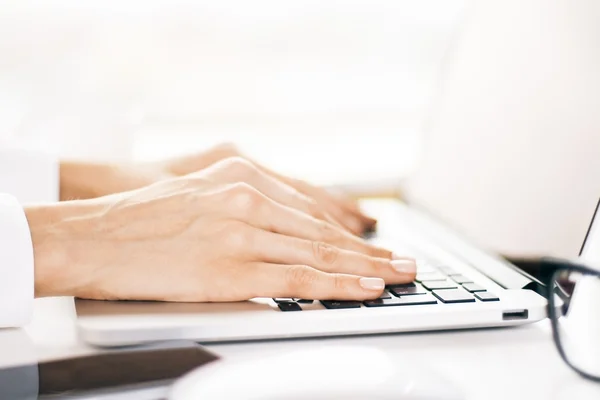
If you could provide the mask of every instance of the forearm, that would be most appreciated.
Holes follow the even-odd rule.
[[[147,167],[131,165],[124,165],[104,163],[91,163],[75,161],[62,161],[60,164],[60,201],[95,198],[115,193],[136,189],[155,182],[156,178],[156,173]]]

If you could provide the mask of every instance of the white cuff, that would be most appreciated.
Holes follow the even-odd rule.
[[[28,223],[23,209],[15,197],[0,193],[0,327],[17,327],[22,326],[30,320],[33,308],[34,292],[34,262],[32,241]]]

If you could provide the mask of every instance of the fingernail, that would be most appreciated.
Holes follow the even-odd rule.
[[[399,260],[395,259],[390,262],[392,266],[397,272],[402,273],[406,273],[411,274],[416,272],[416,266],[414,261],[410,260]]]
[[[365,278],[360,278],[360,284],[362,288],[369,290],[380,290],[384,289],[385,285],[385,283],[383,279],[379,278],[375,278],[363,277]]]

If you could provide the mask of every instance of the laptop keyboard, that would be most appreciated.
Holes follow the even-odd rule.
[[[488,291],[482,286],[448,266],[436,265],[420,261],[418,265],[418,270],[415,282],[406,284],[392,285],[387,286],[383,293],[378,299],[361,302],[355,301],[324,300],[319,302],[328,310],[345,309],[370,308],[396,306],[436,305],[441,306],[445,304],[486,302],[499,301],[499,297]],[[281,311],[303,311],[301,304],[313,304],[314,300],[286,298],[273,299]]]

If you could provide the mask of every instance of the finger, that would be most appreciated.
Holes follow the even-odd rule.
[[[306,265],[324,272],[335,273],[342,273],[367,277],[378,277],[384,279],[387,284],[400,284],[414,281],[416,270],[415,260],[405,259],[392,260],[368,256],[364,254],[338,248],[329,244],[292,237],[256,229],[254,233],[253,249],[251,250],[258,260],[281,264]]]
[[[356,235],[358,235],[364,232],[367,226],[366,221],[362,219],[360,213],[355,213],[347,209],[347,207],[334,196],[324,189],[313,186],[305,182],[287,178],[283,178],[286,183],[300,192],[314,199],[322,206],[325,211],[331,215],[347,229]]]
[[[341,204],[341,207],[351,213],[352,213],[364,223],[365,229],[370,230],[374,229],[378,220],[364,213],[360,208],[357,202],[353,200],[348,198],[342,194],[333,194],[338,203]]]
[[[348,221],[354,221],[350,223],[361,225],[361,233],[368,230],[371,230],[376,226],[377,220],[363,213],[355,202],[342,196],[331,194],[324,190],[325,194],[322,196],[330,196],[332,206],[340,210]]]
[[[293,181],[289,185],[296,188],[300,191],[316,198],[322,199],[326,199],[345,212],[366,221],[374,221],[374,219],[366,215],[360,208],[357,203],[340,192],[334,192],[326,188],[315,186],[305,181],[289,179],[287,180]]]
[[[212,178],[220,183],[245,183],[253,187],[263,194],[277,202],[285,205],[322,220],[328,221],[339,226],[343,226],[330,215],[326,213],[322,206],[312,199],[285,183],[280,181],[266,173],[249,161],[239,157],[233,157],[221,161],[213,166],[213,173]]]
[[[278,181],[283,183],[295,189],[299,192],[307,196],[315,199],[324,209],[326,213],[332,216],[335,221],[357,235],[373,228],[376,224],[376,220],[365,215],[352,201],[333,194],[324,189],[312,185],[306,182],[284,176],[273,171],[248,157],[233,146],[229,145],[224,145],[220,154],[224,157],[237,157],[245,160],[253,164],[259,170]]]
[[[366,226],[364,222],[360,219],[346,212],[340,208],[328,201],[321,200],[321,204],[325,204],[325,209],[348,230],[355,235],[360,235],[366,230]]]
[[[309,240],[327,243],[346,250],[351,250],[376,257],[392,259],[392,251],[377,247],[328,222],[320,220],[299,211],[276,202],[250,187],[244,187],[240,186],[237,193],[230,194],[232,204],[229,211],[234,218],[260,229]]]
[[[318,203],[304,194],[298,191],[294,188],[278,180],[259,169],[252,174],[248,175],[244,181],[257,189],[268,197],[279,203],[290,207],[307,214],[315,218],[326,221],[343,228],[348,228],[337,219],[331,215]]]
[[[358,202],[351,198],[347,196],[344,192],[340,190],[330,189],[323,189],[326,193],[332,197],[336,203],[338,203],[341,207],[349,212],[354,214],[366,220],[367,221],[376,222],[376,220],[363,212],[359,206]]]
[[[366,216],[359,211],[357,207],[351,207],[347,206],[353,202],[330,193],[326,190],[321,188],[307,186],[302,192],[316,199],[319,204],[322,204],[324,209],[356,235],[360,235],[366,231],[372,230],[376,223],[376,220]]]
[[[351,275],[326,273],[304,265],[285,265],[265,263],[257,263],[249,272],[245,282],[252,290],[252,297],[268,297],[272,298],[281,297],[307,298],[318,300],[362,300],[379,298],[384,288],[384,280],[374,277],[362,277]]]

